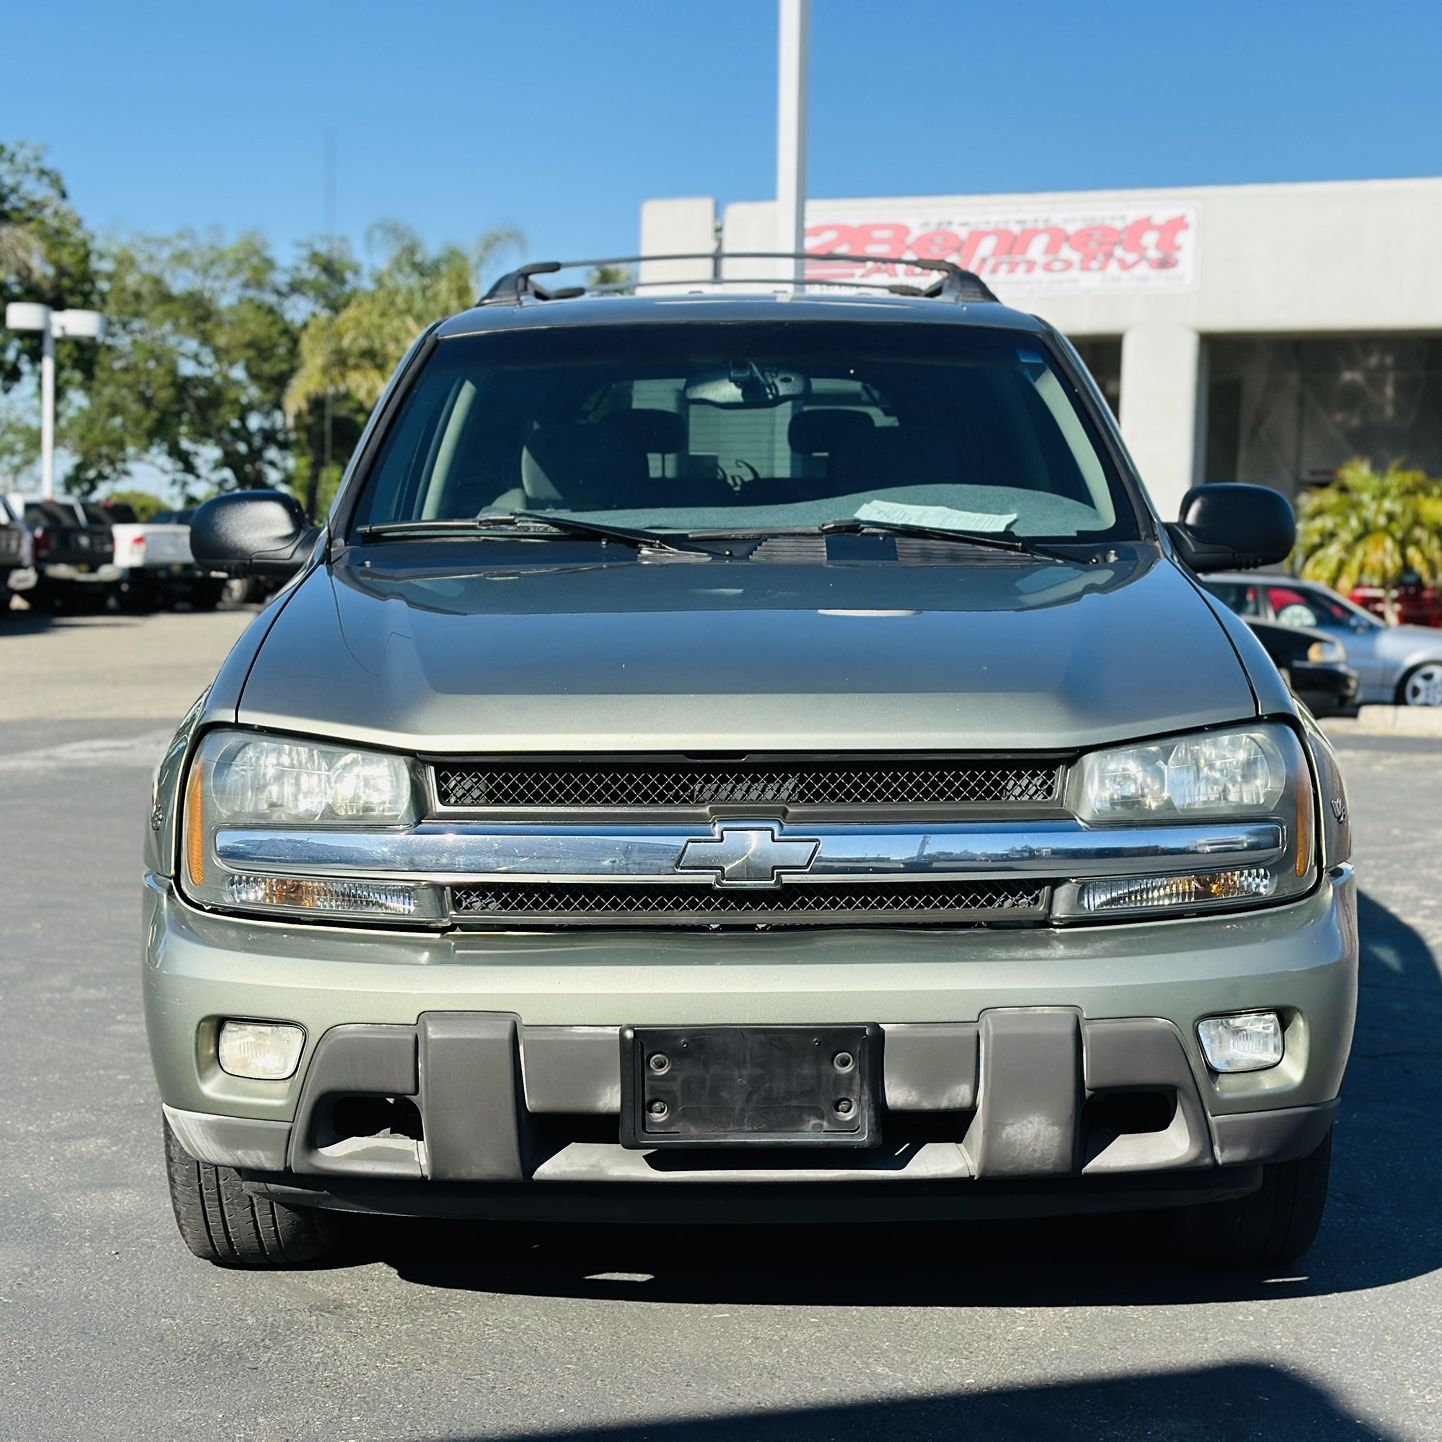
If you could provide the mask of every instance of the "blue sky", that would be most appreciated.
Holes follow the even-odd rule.
[[[359,242],[370,221],[398,216],[434,242],[465,239],[497,223],[519,226],[532,256],[632,251],[643,198],[706,193],[724,200],[765,198],[774,183],[775,0],[520,0],[191,3],[2,0],[0,20],[7,56],[0,98],[0,137],[41,142],[64,174],[83,217],[101,229],[167,231],[189,225],[266,231],[281,249],[322,229],[323,133],[337,132],[339,229]],[[978,5],[919,0],[813,0],[811,193],[822,197],[1409,176],[1442,173],[1442,4],[1256,0],[1249,4],[1004,0]]]

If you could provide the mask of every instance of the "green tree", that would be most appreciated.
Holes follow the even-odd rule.
[[[0,144],[0,312],[9,301],[29,300],[60,308],[93,306],[97,294],[92,242],[70,204],[60,175],[44,163],[42,152],[34,146]],[[39,362],[40,336],[0,330],[0,387],[14,386]],[[87,372],[94,358],[94,346],[60,343],[61,382],[72,371]]]
[[[142,460],[177,482],[183,493],[282,484],[291,470],[291,438],[281,403],[295,366],[299,328],[289,282],[262,238],[249,233],[232,242],[188,231],[167,238],[139,238],[109,246],[102,262],[109,330],[83,401],[65,412],[59,440],[75,459],[68,485],[84,495],[119,476],[133,461]]]
[[[1341,467],[1333,484],[1305,495],[1301,501],[1295,559],[1303,578],[1322,582],[1345,594],[1360,585],[1393,588],[1407,571],[1416,572],[1425,583],[1435,585],[1442,577],[1442,483],[1417,470],[1404,469],[1395,462],[1379,473],[1365,460],[1354,458]]]
[[[372,227],[369,240],[381,259],[369,278],[333,315],[319,310],[304,326],[300,339],[299,362],[285,397],[285,410],[294,422],[328,394],[368,415],[405,351],[431,322],[471,306],[480,292],[482,275],[502,252],[521,243],[516,231],[493,229],[469,247],[452,245],[431,253],[413,229],[391,220]]]
[[[125,505],[135,512],[137,520],[142,523],[148,522],[157,514],[172,509],[164,499],[150,492],[138,489],[126,489],[113,492],[104,497],[105,504],[114,505]]]
[[[635,271],[629,266],[621,264],[603,264],[591,268],[586,277],[586,286],[592,290],[603,289],[625,292],[633,290],[637,279]]]
[[[288,414],[295,451],[294,489],[310,516],[324,515],[334,494],[345,462],[357,442],[369,412],[356,398],[330,384],[323,392],[312,394]],[[357,295],[361,268],[344,241],[310,244],[291,271],[291,291],[311,337],[331,325]]]

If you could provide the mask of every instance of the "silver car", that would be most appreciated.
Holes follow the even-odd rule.
[[[1197,574],[1277,564],[1296,542],[1291,506],[1278,492],[1237,484],[1195,487],[1170,526],[1156,514],[1076,353],[1047,323],[1000,305],[973,275],[937,261],[928,292],[599,295],[549,284],[556,262],[521,269],[418,341],[377,410],[323,526],[274,490],[223,494],[196,511],[190,541],[199,564],[292,581],[255,619],[167,750],[146,815],[144,986],[175,1217],[190,1249],[221,1265],[308,1265],[336,1243],[333,1213],[632,1222],[926,1218],[1154,1208],[1171,1250],[1215,1264],[1276,1267],[1304,1252],[1319,1224],[1357,994],[1358,935],[1346,797],[1333,752],[1244,621],[1198,587]]]
[[[1345,648],[1347,664],[1358,672],[1360,683],[1358,699],[1361,704],[1403,704],[1413,706],[1442,706],[1442,631],[1422,626],[1387,626],[1374,616],[1320,583],[1288,578],[1227,573],[1208,577],[1201,584],[1242,617],[1319,630],[1335,638]]]

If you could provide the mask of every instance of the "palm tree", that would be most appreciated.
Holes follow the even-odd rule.
[[[1404,469],[1395,461],[1379,474],[1368,461],[1355,457],[1340,468],[1336,480],[1328,487],[1307,494],[1301,502],[1296,553],[1300,575],[1346,594],[1360,585],[1394,588],[1405,572],[1415,572],[1425,584],[1434,585],[1442,578],[1442,483],[1419,470]],[[1388,620],[1396,622],[1390,595],[1387,602]]]
[[[300,337],[298,366],[286,392],[285,410],[292,423],[313,403],[328,395],[350,397],[366,412],[374,406],[401,355],[433,320],[474,305],[484,272],[503,251],[520,245],[519,233],[509,229],[489,230],[470,246],[446,246],[431,254],[413,229],[392,220],[373,227],[368,236],[369,246],[382,257],[368,288],[359,291],[334,315],[316,314],[306,324]]]

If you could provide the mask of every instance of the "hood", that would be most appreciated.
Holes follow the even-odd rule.
[[[501,563],[462,570],[404,566],[381,547],[360,563],[317,569],[298,584],[261,647],[237,708],[242,722],[426,751],[543,752],[1074,748],[1256,715],[1255,698],[1232,645],[1202,597],[1172,563],[1139,546],[1115,562],[1074,564],[1001,556],[966,565],[815,564],[633,559],[593,564]]]

